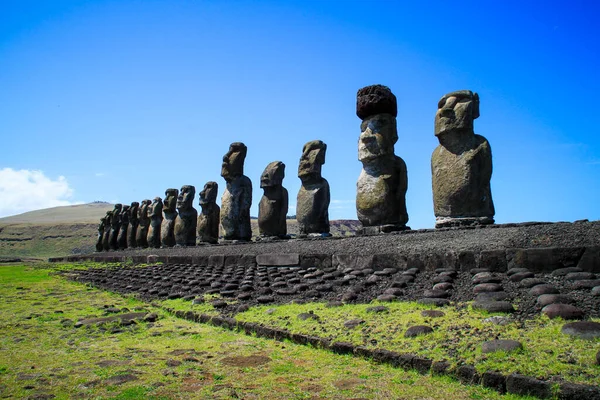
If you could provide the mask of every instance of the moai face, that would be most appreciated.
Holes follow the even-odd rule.
[[[120,214],[122,209],[122,204],[118,203],[116,204],[115,205],[113,211],[113,215],[118,214]]]
[[[280,161],[275,161],[268,164],[261,176],[260,183],[261,181],[260,187],[262,188],[278,186],[282,185],[282,182],[284,178],[285,168],[285,164]]]
[[[139,210],[139,216],[142,218],[146,218],[148,215],[148,208],[151,203],[152,203],[151,200],[147,199],[142,201]]]
[[[186,185],[181,188],[180,193],[177,199],[177,210],[190,210],[193,206],[193,200],[195,196],[195,187],[190,185]]]
[[[244,163],[247,151],[247,147],[243,143],[239,142],[231,143],[229,150],[223,158],[222,168],[221,175],[226,181],[232,180],[237,177],[243,175],[243,171]]]
[[[300,159],[298,170],[298,177],[303,181],[307,181],[313,179],[317,179],[321,178],[321,172],[322,166],[325,162],[325,156],[327,147],[326,144],[319,140],[315,140],[307,143],[304,146],[302,155]]]
[[[132,202],[130,206],[130,213],[132,217],[136,217],[138,214],[139,207],[139,203],[137,202]]]
[[[124,216],[130,217],[129,216],[130,211],[130,207],[129,205],[125,205],[122,208],[122,212],[120,213]]]
[[[473,133],[473,120],[479,117],[479,95],[468,90],[463,90],[449,93],[442,97],[438,103],[438,108],[435,118],[435,135],[438,137],[448,132]]]
[[[174,189],[170,188],[172,189],[167,189],[165,192],[165,197],[163,205],[163,209],[165,213],[166,212],[174,213],[176,209],[177,204],[177,200],[179,192],[177,189]]]
[[[396,124],[396,119],[390,114],[382,114],[366,120],[361,124],[361,134],[359,138],[358,149],[358,157],[361,162],[377,159],[382,156],[394,154],[394,145],[398,138]]]
[[[162,216],[163,203],[161,198],[159,197],[155,197],[151,204],[148,208],[148,215],[149,217]]]
[[[107,211],[105,217],[105,222],[108,226],[110,223],[112,218],[113,212],[111,211]]]
[[[217,202],[216,200],[218,193],[218,183],[211,181],[205,184],[203,189],[199,195],[199,204],[204,205]]]

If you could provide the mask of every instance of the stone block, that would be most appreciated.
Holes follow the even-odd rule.
[[[478,267],[488,269],[494,272],[506,272],[508,268],[505,250],[484,250],[479,253]]]
[[[257,265],[264,266],[298,266],[300,262],[300,258],[298,253],[285,253],[281,254],[262,254],[256,256],[256,261]]]
[[[517,374],[510,374],[506,380],[506,389],[508,393],[521,395],[524,396],[532,396],[540,398],[548,398],[552,397],[552,392],[550,383],[533,378]]]
[[[167,256],[167,261],[168,263],[177,264],[191,264],[192,262],[192,257],[190,256],[170,255],[171,256]]]
[[[375,254],[373,260],[372,268],[375,270],[382,270],[386,268],[395,268],[401,270],[405,270],[407,263],[407,258],[405,255],[389,253],[385,253],[381,254]]]
[[[584,271],[589,272],[600,273],[600,246],[594,246],[586,248],[577,265],[580,268]]]
[[[359,269],[372,268],[374,260],[374,255],[367,255],[365,256],[361,255],[339,254],[334,254],[332,257],[332,266],[341,269],[350,268],[355,269]]]
[[[332,266],[332,256],[325,254],[303,254],[299,256],[300,258],[300,266],[307,267],[328,268]]]
[[[197,266],[205,267],[208,265],[208,261],[209,257],[207,256],[192,256],[192,264],[199,265]]]
[[[224,266],[225,256],[226,255],[210,255],[208,258],[208,266],[211,267],[220,267]]]
[[[586,248],[580,247],[563,248],[555,247],[549,247],[547,248],[511,249],[507,249],[508,268],[527,268],[533,272],[550,272],[556,269],[577,266]]]
[[[468,271],[476,267],[477,265],[475,255],[475,253],[471,251],[461,251],[458,255],[458,268],[462,271]]]

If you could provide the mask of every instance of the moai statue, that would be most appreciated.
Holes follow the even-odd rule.
[[[196,237],[197,221],[198,215],[197,210],[193,207],[193,203],[195,196],[195,187],[190,185],[186,185],[181,188],[176,205],[178,213],[176,218],[174,230],[176,245],[181,246],[196,246]]]
[[[118,250],[118,235],[120,230],[121,220],[121,216],[122,204],[115,204],[112,214],[111,223],[111,228],[109,240],[109,245],[111,250]]]
[[[325,162],[325,158],[327,146],[325,143],[319,140],[315,140],[309,142],[304,145],[298,168],[298,176],[302,183],[297,197],[296,214],[300,236],[310,235],[321,236],[331,236],[329,222],[328,209],[330,202],[330,189],[327,180],[322,177],[321,172],[322,166]]]
[[[372,85],[360,89],[357,94],[357,116],[362,119],[361,130],[358,145],[358,158],[363,163],[363,168],[358,179],[356,205],[358,217],[364,227],[362,233],[367,234],[402,230],[407,229],[406,224],[408,220],[405,197],[408,184],[407,168],[405,162],[399,157],[394,154],[394,145],[398,139],[396,122],[397,110],[396,97],[387,86],[380,85]]]
[[[129,221],[129,227],[127,235],[127,244],[128,248],[137,248],[137,243],[136,239],[137,235],[137,231],[139,223],[138,217],[139,211],[139,202],[132,202],[130,206]]]
[[[138,213],[138,219],[139,223],[138,228],[136,235],[136,242],[138,247],[143,248],[148,248],[148,242],[147,238],[150,224],[150,219],[148,215],[148,209],[152,202],[148,199],[146,199],[141,202]]]
[[[100,220],[100,224],[98,226],[98,236],[95,248],[96,248],[96,252],[100,252],[103,251],[103,242],[104,234],[106,223],[106,217],[102,217]]]
[[[154,248],[160,248],[161,244],[161,226],[163,218],[163,203],[161,197],[155,197],[152,203],[148,208],[148,216],[150,219],[150,224],[147,239],[149,247]]]
[[[209,243],[214,244],[218,243],[220,216],[220,207],[216,204],[216,200],[218,192],[218,183],[211,181],[206,183],[199,195],[199,204],[201,207],[201,211],[198,217],[197,223],[198,239],[198,243]]]
[[[242,142],[235,142],[230,145],[229,150],[223,158],[221,176],[226,180],[226,187],[221,200],[221,223],[223,230],[225,240],[232,240],[249,241],[252,237],[252,233],[250,221],[250,209],[252,202],[252,184],[249,178],[243,174],[244,161],[247,153],[247,148]]]
[[[177,214],[176,205],[179,192],[177,189],[167,189],[165,192],[165,198],[163,204],[163,210],[164,218],[161,230],[161,241],[162,247],[172,247],[176,245],[174,231]]]
[[[102,246],[104,251],[109,251],[110,249],[110,235],[112,224],[112,211],[107,211],[105,218],[104,216],[105,220],[104,231],[102,241]]]
[[[474,119],[479,117],[479,95],[468,90],[450,92],[440,99],[435,118],[435,134],[440,144],[433,152],[431,162],[434,209],[436,220],[436,228],[451,226],[493,224],[495,211],[491,194],[490,181],[492,173],[492,156],[490,144],[484,137],[474,133]]]
[[[288,208],[288,192],[282,185],[285,173],[285,164],[280,161],[275,161],[268,164],[261,176],[260,185],[264,192],[259,204],[258,221],[259,232],[262,237],[274,237],[285,238],[287,233],[286,219]]]
[[[121,214],[120,228],[117,240],[119,250],[123,250],[127,248],[127,240],[129,224],[130,214],[130,206],[124,204]]]

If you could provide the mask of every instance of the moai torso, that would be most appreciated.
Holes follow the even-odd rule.
[[[187,185],[181,188],[176,204],[178,213],[176,218],[174,230],[176,245],[183,246],[196,246],[196,234],[198,213],[193,207],[193,202],[195,195],[195,186]]]
[[[327,146],[321,141],[317,140],[306,143],[304,146],[298,169],[298,176],[301,180],[302,184],[297,196],[296,209],[296,217],[298,224],[300,235],[316,234],[325,236],[329,236],[330,228],[329,224],[328,209],[330,202],[330,190],[329,185],[326,179],[322,178],[321,171],[322,166],[325,162],[325,154]]]
[[[250,221],[250,209],[252,202],[252,184],[249,178],[243,175],[243,166],[247,150],[246,146],[242,143],[236,142],[231,144],[228,153],[223,157],[223,161],[221,175],[226,181],[226,187],[221,202],[221,223],[223,230],[225,240],[238,240],[249,241],[252,237],[252,233]]]
[[[124,205],[121,214],[120,228],[119,233],[117,240],[119,249],[123,250],[127,248],[127,239],[129,224],[130,208],[128,205]]]
[[[151,200],[146,199],[141,202],[138,215],[138,229],[136,235],[136,242],[138,247],[144,248],[148,248],[148,234],[150,223],[150,219],[148,216],[148,209],[151,203]]]
[[[111,228],[109,240],[109,245],[111,250],[118,250],[118,235],[120,230],[121,222],[121,216],[122,204],[115,204],[112,215],[111,222]]]
[[[364,165],[357,182],[357,192],[356,205],[358,218],[365,227],[363,231],[367,233],[386,232],[405,229],[408,221],[405,198],[408,185],[408,179],[406,165],[402,159],[394,154],[394,145],[397,140],[396,116],[397,112],[396,99],[392,92],[386,86],[374,85],[359,89],[357,97],[357,114],[362,120],[358,147],[359,159]]]
[[[176,218],[177,216],[176,204],[179,192],[177,189],[167,189],[165,192],[165,199],[163,205],[163,209],[164,219],[162,223],[161,234],[161,242],[163,247],[172,247],[176,244],[174,231]]]
[[[434,211],[436,218],[436,227],[485,224],[494,223],[493,217],[495,212],[491,194],[490,183],[492,171],[492,157],[490,145],[484,137],[473,133],[473,120],[479,116],[479,96],[469,91],[457,91],[446,95],[439,101],[435,124],[435,133],[441,143],[433,152],[431,162]]]
[[[139,222],[138,220],[139,206],[139,202],[132,202],[130,206],[129,227],[127,234],[127,246],[130,248],[136,248],[137,246],[136,235],[137,237],[137,230]]]
[[[102,242],[103,250],[105,251],[109,251],[110,249],[110,234],[112,227],[112,211],[108,211],[106,214],[105,219],[104,232]]]
[[[216,203],[216,199],[218,192],[218,184],[215,182],[208,182],[205,185],[199,196],[199,204],[201,207],[201,211],[198,217],[197,223],[198,239],[198,243],[209,243],[214,244],[218,243],[220,216],[220,208]]]
[[[265,191],[259,203],[258,228],[261,236],[270,237],[281,237],[286,236],[287,232],[286,219],[288,208],[288,192],[282,185],[282,181],[284,177],[285,165],[280,160],[269,164],[264,171],[261,177],[261,187]]]
[[[148,209],[148,215],[150,219],[150,223],[147,240],[148,240],[148,246],[154,248],[160,248],[161,244],[161,226],[163,218],[162,212],[163,206],[162,200],[160,197],[156,197],[151,204]]]
[[[103,249],[103,244],[104,232],[106,221],[106,217],[102,217],[100,221],[101,221],[98,227],[98,236],[95,248],[97,252],[101,252]]]

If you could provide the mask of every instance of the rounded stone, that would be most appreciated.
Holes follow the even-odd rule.
[[[389,311],[388,307],[382,306],[375,306],[371,307],[367,307],[365,311],[367,312],[378,313],[385,312],[389,312]]]
[[[574,306],[566,304],[555,303],[546,306],[542,309],[542,313],[551,318],[555,318],[560,317],[567,320],[579,319],[583,318],[584,314],[582,310]]]
[[[490,353],[499,351],[510,352],[522,349],[523,347],[521,343],[517,341],[513,340],[499,339],[501,340],[494,340],[482,343],[482,353]]]
[[[533,287],[529,290],[529,294],[533,296],[538,296],[546,294],[557,294],[560,292],[553,285],[547,284],[541,284]]]
[[[492,313],[500,312],[501,313],[511,313],[515,311],[514,306],[510,302],[504,301],[496,301],[490,300],[492,301],[478,301],[474,302],[472,308],[478,310],[483,310]]]
[[[591,293],[594,296],[600,296],[600,286],[596,286],[592,288]]]
[[[424,297],[431,298],[447,298],[451,295],[446,291],[442,290],[437,290],[434,289],[430,290],[425,290],[424,293]]]
[[[580,280],[574,281],[573,288],[578,289],[590,289],[597,286],[600,286],[600,279],[592,279],[590,280]]]
[[[518,272],[514,274],[510,275],[509,279],[513,282],[519,282],[527,278],[532,278],[535,276],[532,272],[526,271],[528,272]]]
[[[389,295],[400,296],[404,293],[403,292],[401,289],[397,288],[388,288],[382,293],[385,295]]]
[[[520,288],[530,288],[539,285],[545,284],[547,283],[545,280],[537,278],[526,278],[522,280],[521,280],[519,284]]]
[[[377,296],[377,300],[383,302],[392,302],[398,299],[397,298],[397,297],[393,295],[389,294],[385,294]]]
[[[431,327],[424,325],[417,325],[409,328],[407,330],[404,335],[405,338],[410,338],[422,335],[425,335],[433,332],[433,330]]]
[[[365,321],[361,319],[352,319],[354,320],[349,320],[344,322],[344,327],[348,329],[353,329],[362,324],[366,322]]]
[[[343,302],[347,302],[356,300],[358,297],[358,295],[356,293],[352,292],[347,292],[343,294],[341,299]]]
[[[468,271],[472,274],[470,275],[475,275],[479,273],[486,272],[488,273],[492,271],[491,270],[487,268],[473,268]]]
[[[488,301],[493,300],[497,301],[510,300],[511,296],[508,293],[504,292],[484,292],[477,294],[477,295],[475,299],[477,301]]]
[[[445,313],[441,311],[437,310],[424,310],[420,312],[423,317],[437,318],[445,316]]]
[[[357,94],[356,115],[362,120],[370,116],[383,113],[392,114],[395,118],[397,115],[397,102],[396,97],[388,87],[379,84],[364,87],[358,90]]]
[[[454,278],[450,276],[446,275],[439,275],[433,279],[432,282],[435,284],[445,282],[452,283],[454,280]]]
[[[538,296],[536,302],[538,306],[543,307],[552,304],[564,304],[573,303],[573,299],[567,295],[557,294],[545,294]]]
[[[521,268],[517,267],[518,268],[512,268],[507,271],[507,275],[510,276],[514,275],[518,273],[530,272],[529,269],[525,268]]]
[[[567,267],[565,268],[560,268],[552,271],[552,276],[559,277],[564,276],[570,273],[577,272],[583,272],[582,268],[576,267]]]
[[[591,280],[596,278],[595,274],[588,272],[572,272],[565,275],[565,279],[568,280],[574,281],[583,280]]]
[[[260,296],[256,298],[257,302],[263,304],[270,303],[274,301],[274,298],[271,296]]]
[[[502,279],[490,273],[480,273],[475,275],[472,279],[472,283],[476,285],[478,284],[487,283],[496,283],[498,284],[502,282]]]
[[[438,290],[445,291],[453,289],[453,284],[449,282],[442,282],[434,285],[432,289],[434,290]]]
[[[560,331],[564,334],[575,336],[584,339],[592,339],[600,337],[600,323],[596,322],[588,321],[579,321],[565,324]]]
[[[442,298],[422,298],[416,301],[420,304],[427,305],[431,305],[439,307],[450,305],[450,301],[448,299]]]
[[[486,292],[499,292],[503,291],[503,289],[501,285],[494,283],[484,283],[476,285],[473,289],[474,293],[476,294]]]

